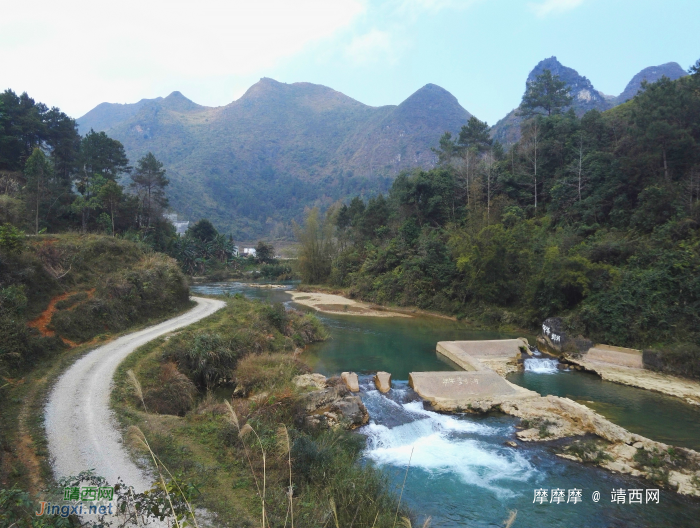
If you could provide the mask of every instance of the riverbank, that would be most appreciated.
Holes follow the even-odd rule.
[[[564,357],[564,361],[600,376],[603,380],[648,390],[677,397],[692,405],[700,406],[700,383],[666,374],[643,369],[595,361],[587,361],[583,359]]]
[[[169,336],[152,341],[129,356],[118,368],[112,395],[112,407],[125,432],[139,428],[162,463],[183,482],[198,490],[192,502],[212,515],[217,526],[258,525],[262,508],[270,526],[283,526],[292,508],[297,525],[321,528],[328,520],[329,504],[334,504],[340,526],[372,526],[389,528],[397,510],[397,499],[385,485],[379,471],[358,463],[362,452],[359,438],[343,429],[355,427],[367,421],[366,410],[357,396],[349,394],[339,380],[309,375],[309,367],[299,359],[299,353],[309,344],[329,337],[314,315],[280,310],[280,306],[236,296],[228,298],[226,307],[210,317]],[[144,460],[142,446],[128,433],[124,439],[135,460]],[[138,380],[139,391],[134,390],[134,379]],[[293,496],[287,493],[293,484]]]

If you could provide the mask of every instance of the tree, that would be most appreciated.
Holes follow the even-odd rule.
[[[99,174],[107,179],[118,180],[122,174],[129,172],[129,162],[122,143],[109,137],[103,132],[96,132],[91,129],[81,140],[78,162],[79,171],[86,175]]]
[[[256,251],[256,259],[258,263],[270,263],[274,261],[275,257],[275,249],[272,244],[268,244],[261,240],[257,242]]]
[[[315,207],[308,212],[303,228],[293,221],[295,235],[300,244],[298,255],[299,270],[303,281],[312,284],[322,282],[330,276],[332,260],[335,254],[335,244],[333,234],[335,221],[333,209],[329,209],[323,218],[320,214],[319,209]]]
[[[143,210],[143,215],[146,219],[146,226],[150,228],[153,215],[156,209],[166,207],[168,202],[165,193],[165,187],[169,184],[169,180],[165,176],[165,171],[161,162],[157,160],[153,154],[150,152],[139,160],[138,160],[136,169],[131,176],[133,181],[132,186],[137,189],[142,198]]]
[[[201,241],[213,241],[219,234],[218,232],[211,222],[207,219],[201,219],[187,230],[187,235]]]
[[[457,143],[463,149],[474,149],[478,154],[486,151],[490,148],[492,141],[489,131],[489,126],[486,121],[481,121],[472,115],[467,124],[462,127]]]
[[[213,244],[213,252],[216,259],[220,262],[227,265],[235,255],[237,250],[231,235],[228,237],[222,234],[218,234],[212,242]]]
[[[87,232],[89,218],[91,211],[100,207],[102,203],[98,195],[100,189],[105,185],[108,180],[99,174],[93,174],[81,178],[80,195],[76,197],[71,205],[71,209],[76,213],[81,215],[81,227],[83,233]]]
[[[542,74],[538,75],[535,81],[528,82],[519,110],[518,115],[527,118],[543,114],[549,116],[560,113],[563,108],[571,105],[573,98],[570,94],[570,90],[567,86],[565,82],[560,80],[558,76],[552,74],[550,70],[545,69]]]
[[[101,186],[97,194],[99,199],[102,203],[109,211],[111,222],[111,228],[112,236],[115,236],[115,213],[123,197],[123,188],[113,180],[108,180],[105,184]]]
[[[24,173],[27,180],[26,188],[30,196],[32,196],[32,201],[34,206],[35,228],[35,234],[39,234],[39,214],[41,202],[47,190],[49,179],[52,173],[52,167],[50,162],[41,149],[35,148],[32,154],[27,160]]]
[[[87,231],[92,210],[101,203],[96,193],[107,180],[116,181],[130,169],[123,145],[119,141],[111,139],[103,132],[98,133],[91,129],[81,141],[80,146],[80,152],[77,159],[77,170],[74,177],[76,190],[82,195],[74,201],[72,206],[73,210],[81,214],[82,233]]]
[[[11,90],[7,90],[0,95],[0,169],[15,171],[21,171],[27,159],[32,155],[35,148],[42,146],[42,142],[46,136],[46,128],[43,122],[43,116],[48,110],[44,104],[37,103],[24,92],[19,97]]]
[[[540,146],[541,125],[539,115],[534,118],[524,123],[522,128],[521,153],[524,155],[528,172],[533,181],[532,185],[534,190],[534,207],[537,211],[538,203],[538,177]]]
[[[698,59],[695,63],[695,64],[691,66],[688,70],[689,75],[699,76],[700,74],[700,59]]]
[[[693,105],[680,85],[664,76],[655,83],[642,82],[642,90],[635,99],[636,103],[632,113],[632,121],[635,126],[633,130],[645,153],[656,158],[662,167],[664,178],[668,183],[673,175],[679,176],[686,172],[695,160],[693,155],[696,151],[696,143],[692,133],[696,125],[693,121],[689,107]]]
[[[438,155],[438,163],[441,164],[450,163],[453,158],[456,154],[458,150],[450,132],[445,132],[439,141],[439,148],[431,148],[432,151]]]

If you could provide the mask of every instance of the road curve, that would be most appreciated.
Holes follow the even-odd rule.
[[[45,410],[45,427],[49,450],[56,478],[77,474],[84,470],[93,469],[97,475],[103,476],[111,484],[116,483],[118,477],[139,492],[149,489],[152,481],[147,475],[132,462],[124,446],[117,422],[109,404],[114,375],[119,364],[137,348],[162,335],[191,324],[212,314],[225,306],[225,302],[212,299],[193,297],[198,305],[186,313],[157,325],[126,335],[92,351],[77,361],[60,377],[50,394]]]

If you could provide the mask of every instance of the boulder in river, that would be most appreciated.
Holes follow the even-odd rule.
[[[309,374],[304,374],[296,376],[293,381],[298,387],[303,388],[308,387],[320,389],[324,389],[326,386],[326,382],[327,378],[321,374],[317,373],[313,373]]]
[[[385,393],[389,392],[391,388],[391,373],[380,371],[375,374],[374,378],[375,386],[380,392]]]
[[[542,325],[542,334],[537,337],[537,346],[541,351],[556,355],[560,355],[564,353],[575,356],[585,353],[593,346],[593,342],[581,336],[575,337],[569,336],[564,327],[564,323],[562,319],[558,317],[553,317],[545,320]]]
[[[344,372],[341,374],[341,378],[345,384],[348,389],[352,392],[359,392],[359,384],[358,375],[353,372]]]
[[[339,426],[352,429],[368,423],[369,417],[367,410],[359,396],[351,394],[346,385],[338,380],[338,383],[321,390],[314,391],[303,395],[302,402],[306,414],[305,421],[308,426],[315,426],[326,425],[330,427],[335,427]],[[334,380],[329,380],[329,384]]]

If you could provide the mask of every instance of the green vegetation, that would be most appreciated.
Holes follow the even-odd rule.
[[[335,517],[340,526],[368,526],[391,526],[396,512],[396,499],[389,491],[381,473],[370,466],[358,464],[364,437],[340,430],[308,428],[305,424],[301,400],[306,391],[293,384],[293,377],[309,371],[296,357],[298,348],[328,336],[315,317],[237,296],[230,298],[224,310],[170,337],[157,340],[138,350],[121,365],[117,376],[114,404],[125,426],[139,425],[154,451],[173,474],[197,487],[199,494],[194,503],[216,514],[218,523],[224,526],[260,526],[263,497],[266,525],[282,527],[291,514],[288,492],[291,478],[294,525],[309,527],[335,524]],[[136,383],[127,374],[134,372]]]
[[[187,283],[175,260],[154,252],[146,245],[106,236],[69,234],[26,237],[17,229],[4,226],[0,240],[0,401],[0,486],[0,500],[11,501],[18,516],[26,502],[53,481],[47,464],[48,453],[43,433],[43,412],[46,390],[61,372],[92,346],[128,329],[170,317],[190,307]],[[42,521],[16,518],[20,526],[40,526]]]
[[[155,249],[164,250],[174,235],[173,227],[161,215],[167,204],[163,189],[169,184],[161,163],[149,152],[139,159],[135,171],[130,166],[122,144],[101,132],[89,131],[83,138],[78,134],[76,122],[56,108],[49,109],[41,103],[37,103],[25,93],[19,96],[9,89],[0,94],[0,213],[0,225],[8,223],[36,234],[43,232],[57,233],[72,229],[87,233],[125,234],[130,237],[148,240]],[[121,186],[125,176],[131,176],[130,193]]]
[[[69,345],[71,341],[85,342],[99,335],[118,333],[135,324],[181,310],[189,305],[189,290],[185,279],[174,260],[131,242],[97,235],[48,235],[22,241],[23,249],[17,251],[15,242],[11,251],[0,249],[0,325],[4,337],[0,345],[0,374],[15,375],[32,368],[36,362]],[[33,319],[32,327],[26,324]]]
[[[613,459],[605,450],[605,442],[597,438],[585,438],[574,440],[570,445],[565,448],[566,451],[576,456],[582,460],[595,463],[600,464]]]
[[[700,337],[700,204],[700,160],[697,146],[700,141],[700,76],[696,74],[673,81],[664,78],[647,86],[635,99],[608,112],[590,111],[581,118],[554,105],[547,116],[537,115],[523,123],[522,139],[508,151],[479,132],[484,128],[478,120],[471,120],[456,140],[445,134],[440,145],[441,166],[433,170],[399,175],[387,197],[379,196],[366,201],[357,198],[328,215],[336,225],[335,243],[313,261],[323,273],[303,275],[310,282],[326,282],[346,289],[350,295],[372,302],[414,306],[458,315],[492,325],[511,324],[535,329],[549,316],[562,316],[570,335],[582,334],[597,341],[624,346],[650,347],[697,342]],[[301,241],[309,253],[323,238],[319,235]],[[318,232],[319,221],[311,214],[309,232]]]

